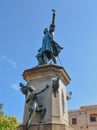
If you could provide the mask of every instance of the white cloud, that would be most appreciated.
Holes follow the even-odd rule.
[[[1,56],[2,59],[7,62],[13,66],[13,68],[17,68],[16,62],[12,59],[7,57],[8,56]]]
[[[10,87],[17,91],[20,91],[19,84],[20,83],[14,83],[10,85]]]

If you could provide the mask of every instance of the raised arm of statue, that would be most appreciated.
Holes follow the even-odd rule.
[[[50,24],[49,31],[50,33],[54,32],[55,28],[55,15],[56,17],[55,11],[56,10],[52,9],[53,13],[52,14],[52,23]]]
[[[42,90],[40,92],[36,93],[38,95],[42,93],[48,89],[49,87],[49,85],[45,85],[47,86]]]

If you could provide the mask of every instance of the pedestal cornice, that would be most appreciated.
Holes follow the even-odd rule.
[[[48,64],[46,65],[42,65],[34,67],[30,69],[24,70],[23,74],[22,75],[25,80],[28,81],[31,79],[33,79],[45,76],[52,74],[60,74],[61,77],[67,86],[69,84],[71,79],[70,78],[68,74],[65,69],[61,66],[60,66],[53,64]]]

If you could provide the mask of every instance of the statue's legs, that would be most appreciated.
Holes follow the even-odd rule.
[[[32,110],[29,115],[28,119],[26,123],[26,126],[29,126],[31,122],[31,121],[35,114],[35,110]]]
[[[51,53],[51,58],[56,65],[56,59],[54,55],[52,54]]]
[[[48,51],[45,51],[43,54],[43,60],[44,64],[48,64],[47,63],[51,58],[53,62],[55,65],[56,63],[56,59],[52,52]]]
[[[30,114],[29,115],[28,119],[26,123],[26,126],[29,126],[33,117],[34,117],[37,105],[37,104],[34,100],[33,102],[29,107]]]
[[[45,53],[43,53],[43,63],[46,64],[47,64],[48,59]]]
[[[42,123],[43,122],[43,118],[44,118],[46,112],[46,108],[44,108],[42,107],[44,106],[40,107],[40,116],[39,123]]]

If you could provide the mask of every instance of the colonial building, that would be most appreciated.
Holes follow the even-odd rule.
[[[69,118],[70,126],[74,128],[74,130],[97,130],[97,105],[92,105],[90,106],[81,106],[79,110],[71,111],[69,111]]]

